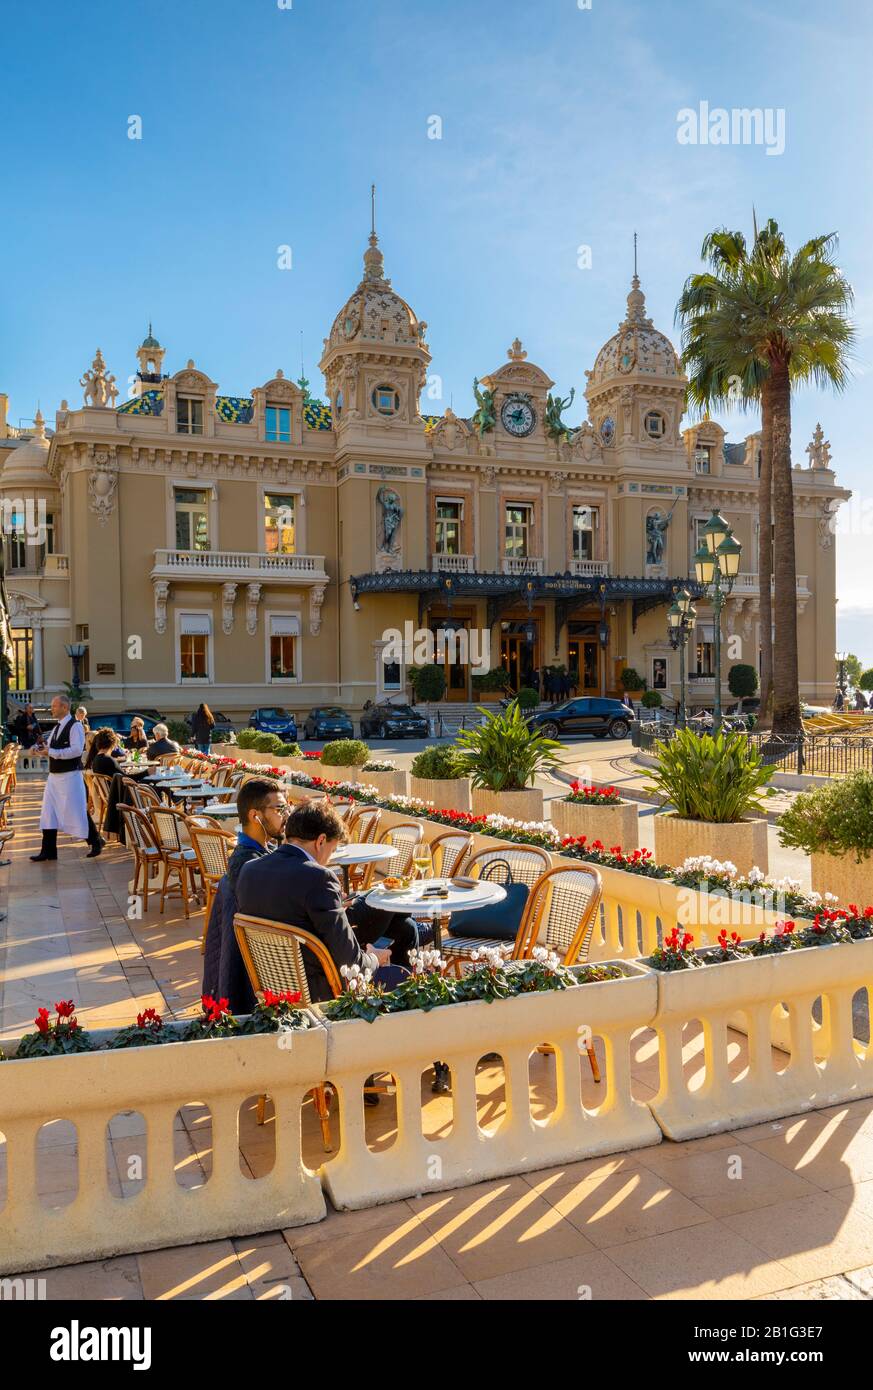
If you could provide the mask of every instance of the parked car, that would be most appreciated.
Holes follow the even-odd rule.
[[[629,736],[634,717],[626,706],[616,699],[588,697],[578,697],[532,715],[526,721],[529,728],[552,738],[562,735],[625,738]]]
[[[354,738],[354,727],[352,719],[346,711],[339,707],[330,706],[311,709],[304,722],[303,739],[320,739],[328,741],[343,738]]]
[[[429,728],[427,719],[413,707],[407,704],[393,705],[388,701],[365,708],[361,716],[360,725],[361,738],[374,737],[381,739],[408,737],[420,738],[428,736]]]
[[[89,713],[89,724],[92,729],[107,728],[113,729],[122,740],[130,736],[132,720],[136,717],[142,718],[145,734],[150,738],[156,724],[162,721],[156,711],[151,715],[141,711],[127,711],[119,713]]]
[[[235,726],[229,718],[220,712],[212,711],[215,722],[211,731],[211,741],[217,743],[227,743],[235,741]],[[191,730],[191,715],[185,717],[184,721],[189,730]],[[193,739],[193,732],[189,736]]]
[[[252,711],[249,720],[249,727],[253,728],[260,732],[274,733],[280,736],[286,741],[296,741],[298,737],[298,729],[295,716],[283,707],[260,707]]]

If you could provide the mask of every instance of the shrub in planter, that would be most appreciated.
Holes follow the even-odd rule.
[[[252,749],[256,747],[255,741],[258,736],[258,731],[252,728],[246,728],[238,732],[237,739],[237,746],[242,749]]]
[[[240,1031],[245,1034],[258,1034],[304,1030],[310,1027],[310,1018],[300,1007],[301,995],[299,991],[284,991],[279,994],[265,988],[248,1018],[241,1027]]]
[[[640,702],[645,709],[660,709],[664,703],[660,692],[656,690],[653,689],[644,691],[641,697]]]
[[[280,747],[276,750],[276,756],[287,758],[300,758],[302,755],[299,743],[295,742],[280,743]]]
[[[534,709],[540,704],[540,698],[538,692],[531,688],[527,687],[523,687],[517,692],[516,701],[521,709]]]
[[[111,1050],[143,1046],[157,1045],[178,1040],[177,1035],[166,1027],[161,1017],[152,1007],[137,1015],[136,1023],[128,1026],[117,1033],[108,1045]]]
[[[631,692],[645,690],[646,684],[645,679],[633,668],[625,668],[620,675],[620,682],[624,690]]]
[[[738,663],[730,668],[728,675],[728,686],[730,693],[739,700],[739,713],[742,713],[742,706],[744,698],[752,698],[757,694],[759,687],[759,679],[757,670],[753,665]]]
[[[745,873],[755,867],[766,870],[768,860],[767,823],[760,815],[774,769],[766,764],[743,732],[699,735],[690,729],[678,730],[670,742],[658,744],[656,769],[647,789],[656,792],[663,805],[673,805],[673,813],[662,812],[655,817],[655,858],[675,866],[695,854],[712,854],[716,849]]]
[[[459,764],[464,774],[471,777],[473,787],[495,792],[521,791],[528,787],[537,775],[557,763],[558,743],[529,728],[517,703],[513,702],[506,711],[490,712],[483,709],[484,720],[480,726],[460,731],[457,738]]]
[[[571,785],[571,791],[565,799],[574,804],[598,806],[609,806],[621,804],[621,795],[615,787],[599,787],[592,785],[587,785],[574,781]]]
[[[812,857],[812,887],[820,892],[830,891],[842,902],[873,901],[873,773],[861,771],[800,795],[779,820],[780,841],[785,846],[802,849]]]
[[[283,746],[283,741],[277,734],[268,732],[256,732],[252,747],[259,752],[277,755]]]
[[[474,695],[489,692],[506,692],[509,688],[509,673],[504,667],[497,667],[483,673],[474,673],[471,678],[471,685]]]
[[[72,1001],[58,1001],[54,1006],[56,1017],[52,1020],[49,1009],[40,1007],[35,1018],[36,1032],[24,1035],[20,1040],[15,1054],[16,1058],[33,1058],[43,1056],[58,1056],[93,1051],[94,1046],[90,1036],[78,1023]]]
[[[445,744],[426,747],[414,757],[410,767],[411,775],[417,778],[429,780],[454,780],[465,776],[459,757],[458,749],[453,745]]]
[[[428,664],[421,667],[412,667],[409,672],[409,679],[416,701],[431,703],[440,701],[445,693],[446,685],[445,673],[442,666],[434,664]]]
[[[321,753],[321,765],[327,767],[363,767],[369,759],[370,751],[366,743],[360,740],[352,739],[340,739],[327,744]]]

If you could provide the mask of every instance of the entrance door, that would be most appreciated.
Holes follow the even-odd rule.
[[[469,699],[469,668],[467,662],[458,659],[469,655],[467,630],[469,625],[466,621],[447,619],[435,619],[430,624],[435,639],[436,661],[443,667],[446,684],[444,699],[448,701],[465,702]],[[444,634],[445,645],[444,655],[440,661],[439,650],[440,634]]]
[[[501,664],[508,672],[511,689],[516,692],[523,687],[531,687],[533,683],[533,673],[537,666],[538,640],[539,630],[537,624],[533,624],[534,642],[527,641],[531,625],[526,621],[514,621],[507,624],[501,635]]]

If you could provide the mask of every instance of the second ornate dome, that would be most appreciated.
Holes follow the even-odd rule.
[[[354,342],[379,344],[383,343],[419,346],[423,340],[426,323],[417,319],[409,304],[392,289],[390,279],[384,275],[384,258],[378,243],[378,238],[374,232],[370,237],[368,248],[364,255],[364,275],[356,290],[337,315],[332,326],[326,346],[332,348]]]
[[[681,365],[671,340],[654,327],[650,318],[645,315],[645,296],[641,289],[638,276],[634,274],[631,290],[627,298],[627,314],[617,331],[599,351],[592,371],[588,374],[589,388],[600,386],[611,380],[637,376],[661,376],[683,378]]]

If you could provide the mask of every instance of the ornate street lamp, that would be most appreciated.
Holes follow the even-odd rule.
[[[728,523],[715,509],[712,515],[703,530],[701,545],[694,557],[695,575],[704,592],[702,596],[709,599],[713,606],[714,619],[715,673],[715,690],[713,731],[718,732],[722,722],[721,685],[721,614],[739,571],[743,547],[735,538]]]
[[[838,676],[837,681],[838,687],[845,703],[847,683],[846,674],[846,664],[848,657],[848,653],[844,651],[839,651],[834,655],[838,666]]]
[[[680,698],[678,726],[685,729],[687,720],[686,701],[686,672],[685,649],[696,620],[696,614],[691,595],[685,587],[678,592],[674,601],[668,611],[669,638],[672,649],[680,651]]]
[[[81,692],[80,675],[80,663],[86,651],[86,644],[82,642],[65,645],[66,654],[73,660],[73,673],[72,686],[75,702],[79,701]]]

